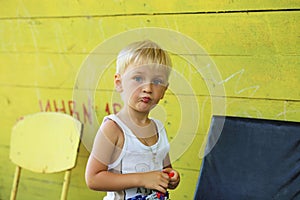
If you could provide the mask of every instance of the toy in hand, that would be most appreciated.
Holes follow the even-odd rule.
[[[160,192],[153,192],[153,193],[143,197],[142,195],[138,195],[134,197],[127,199],[130,200],[169,200],[169,195],[168,190],[165,194]],[[168,174],[170,178],[174,176],[174,172],[172,172],[168,173]]]

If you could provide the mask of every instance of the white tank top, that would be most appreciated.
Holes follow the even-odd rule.
[[[147,146],[143,144],[121,120],[115,115],[110,115],[105,117],[103,121],[110,119],[117,123],[122,130],[124,135],[124,143],[122,151],[120,155],[117,160],[108,166],[108,170],[115,173],[119,173],[123,174],[144,172],[162,170],[163,168],[163,161],[169,151],[170,147],[164,126],[159,120],[155,119],[151,119],[155,123],[158,135],[158,140],[155,144],[151,146]],[[107,192],[107,196],[103,200],[121,200],[130,198],[139,195],[145,196],[153,192],[149,189],[143,188],[132,188],[123,191],[111,192]]]

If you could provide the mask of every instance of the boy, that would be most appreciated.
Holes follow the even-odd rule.
[[[125,199],[129,199],[138,195],[145,196],[151,194],[154,190],[165,194],[168,189],[175,189],[181,180],[178,172],[172,168],[168,154],[169,150],[169,145],[165,129],[159,120],[149,118],[149,113],[163,97],[168,86],[168,80],[170,72],[171,62],[168,54],[152,41],[146,40],[147,41],[136,42],[123,49],[119,54],[117,60],[117,71],[114,78],[115,88],[121,95],[124,104],[121,110],[115,115],[110,115],[105,117],[96,135],[92,151],[87,164],[86,173],[86,182],[89,188],[100,191],[108,191],[105,200]],[[172,173],[172,177],[168,175]]]

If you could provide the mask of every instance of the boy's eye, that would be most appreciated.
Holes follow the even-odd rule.
[[[138,82],[142,82],[143,81],[142,77],[138,76],[134,77],[134,80]]]
[[[163,83],[163,80],[159,79],[156,79],[151,82],[155,85],[163,85],[164,81]]]

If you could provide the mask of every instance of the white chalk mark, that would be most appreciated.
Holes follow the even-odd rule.
[[[38,50],[38,46],[36,37],[39,33],[37,27],[36,29],[36,25],[35,21],[34,21],[30,19],[27,20],[27,21],[30,25],[30,29],[32,37],[33,44],[36,50]],[[30,12],[29,12],[24,3],[22,0],[20,0],[18,4],[18,8],[15,10],[17,10],[16,13],[17,11],[17,16],[21,16],[25,17],[30,18],[31,16]]]
[[[174,21],[175,26],[175,30],[179,32],[180,32],[179,29],[176,18]]]
[[[286,120],[286,116],[287,108],[287,101],[284,101],[284,112],[283,110],[284,114],[284,120]]]
[[[238,87],[239,84],[242,78],[245,71],[245,69],[241,69],[241,70],[234,73],[222,81],[221,81],[217,84],[222,84],[226,83],[230,80],[236,76],[238,76],[238,78],[234,87],[234,90],[235,94],[240,94],[244,92],[249,90],[253,90],[251,94],[250,93],[249,97],[252,97],[257,91],[260,87],[259,85],[250,86],[239,90]]]
[[[243,69],[241,69],[241,70],[234,73],[225,79],[219,82],[218,83],[218,84],[222,84],[228,82],[230,80],[234,77],[240,74],[239,79],[238,79],[239,81],[242,74],[243,74],[245,70]]]
[[[67,51],[66,46],[66,44],[63,32],[61,26],[62,25],[57,24],[55,30],[56,28],[55,36],[56,34],[56,42],[59,49],[59,52],[65,52]]]
[[[99,24],[99,28],[102,35],[102,38],[105,39],[106,38],[105,33],[103,26],[103,20],[101,19],[99,19],[98,24]]]
[[[282,115],[284,118],[284,120],[287,120],[286,114],[291,113],[300,113],[300,109],[296,110],[285,111],[281,112],[276,115],[276,118],[280,118]]]
[[[232,74],[226,78],[220,81],[218,81],[213,77],[215,76],[209,76],[213,78],[212,79],[213,83],[220,85],[226,84],[227,83],[233,79],[233,78],[237,77],[236,84],[235,82],[234,89],[234,93],[236,94],[240,94],[246,91],[251,90],[252,90],[251,94],[247,96],[251,97],[255,94],[260,87],[259,85],[254,85],[244,88],[240,89],[238,88],[243,76],[245,72],[245,69],[242,69]],[[209,64],[204,68],[201,70],[209,70],[209,73],[212,74],[210,65]],[[205,80],[205,77],[204,78]]]
[[[3,40],[4,36],[4,32],[5,28],[4,27],[4,23],[2,24],[1,22],[0,27],[0,38],[2,38]],[[6,51],[7,50],[6,47],[5,42],[1,42],[1,47],[2,51]]]
[[[275,117],[277,118],[281,118],[283,115],[283,119],[285,120],[289,119],[287,117],[287,114],[292,113],[299,113],[300,111],[300,109],[292,110],[287,110],[287,107],[288,101],[284,101],[283,112],[278,113]]]

